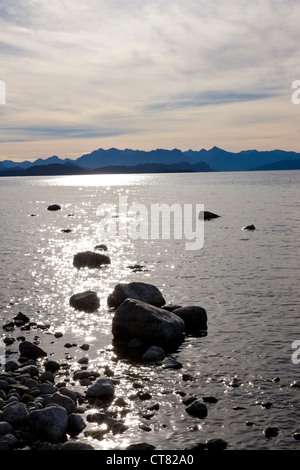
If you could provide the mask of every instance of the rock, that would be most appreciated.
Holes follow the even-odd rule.
[[[108,296],[107,303],[109,307],[114,308],[118,308],[122,303],[127,298],[139,300],[155,306],[160,307],[165,304],[165,300],[161,292],[156,286],[149,284],[141,282],[133,282],[126,284],[124,283],[116,285],[113,292]]]
[[[174,314],[139,300],[131,299],[126,299],[116,311],[112,321],[112,332],[115,340],[125,341],[129,341],[135,338],[139,339],[147,344],[155,342],[156,346],[171,344],[177,342],[182,336],[185,326],[183,320]]]
[[[113,396],[114,394],[114,385],[111,379],[98,379],[95,383],[88,388],[86,392],[86,396],[89,398],[109,398]]]
[[[75,294],[70,298],[69,303],[72,307],[80,311],[91,312],[93,312],[97,310],[100,306],[100,300],[96,292],[92,291],[86,291],[82,293]]]
[[[215,439],[210,439],[206,441],[206,446],[208,450],[221,450],[225,449],[228,445],[228,443],[224,440],[220,438],[213,438]]]
[[[148,451],[156,449],[155,448],[155,446],[142,442],[144,443],[138,443],[132,444],[127,447],[126,446],[126,450],[144,450]]]
[[[279,429],[276,427],[269,427],[265,428],[263,432],[264,432],[264,433],[267,438],[276,437],[279,433]]]
[[[247,226],[246,226],[241,229],[243,230],[247,230],[251,231],[256,230],[255,226],[252,224]]]
[[[180,369],[184,366],[180,362],[172,358],[166,358],[163,362],[162,366],[164,370],[165,369]]]
[[[220,216],[209,211],[201,211],[198,216],[199,219],[207,220],[216,219],[214,218],[219,218]]]
[[[294,432],[296,433],[292,433],[294,434],[292,435],[295,440],[299,441],[300,439],[300,433],[298,432]]]
[[[65,408],[58,406],[50,406],[40,410],[35,410],[30,413],[28,419],[29,425],[33,433],[38,435],[39,437],[43,437],[51,443],[55,443],[60,441],[64,439],[67,430],[68,422],[68,416]]]
[[[68,423],[67,432],[72,436],[74,436],[79,434],[85,429],[86,425],[83,419],[79,414],[75,413],[71,413],[68,418]]]
[[[14,320],[20,320],[25,323],[28,323],[30,321],[29,317],[24,314],[21,312],[19,312],[14,318]]]
[[[99,268],[103,265],[107,265],[111,263],[111,262],[110,258],[106,255],[89,251],[85,251],[87,252],[81,252],[74,255],[73,262],[74,267],[78,269],[83,268],[87,268],[94,269]]]
[[[28,366],[24,366],[18,369],[18,373],[23,374],[29,374],[31,378],[32,377],[38,377],[39,375],[39,370],[36,366],[32,365],[26,365]]]
[[[58,390],[54,385],[47,383],[42,383],[38,385],[39,393],[42,395],[51,395],[55,394]]]
[[[44,399],[44,406],[53,405],[57,405],[62,407],[66,409],[68,415],[69,415],[76,412],[76,403],[69,397],[58,392],[57,392],[52,395]]]
[[[44,351],[38,346],[28,341],[22,341],[19,345],[19,349],[21,356],[23,356],[29,359],[36,359],[40,357],[44,357],[48,354]]]
[[[54,335],[55,338],[59,338],[63,337],[63,333],[61,332],[55,332]]]
[[[70,233],[73,231],[70,229],[62,229],[61,232],[64,233]]]
[[[202,397],[202,400],[206,403],[211,403],[211,404],[219,402],[218,401],[218,399],[212,396],[206,396]]]
[[[94,248],[94,250],[107,251],[107,249],[108,249],[106,245],[102,244],[98,245],[97,244]]]
[[[67,451],[83,451],[88,450],[86,451],[95,450],[90,444],[85,443],[68,441],[61,445],[60,450]]]
[[[11,424],[5,421],[1,421],[3,422],[0,422],[0,436],[1,436],[12,433],[14,429],[13,428]]]
[[[18,424],[23,424],[27,421],[29,414],[26,405],[23,403],[12,403],[4,408],[3,411],[3,416],[2,414],[3,421],[5,421],[13,426],[20,425]]]
[[[125,431],[129,429],[124,423],[120,422],[117,422],[113,424],[111,429],[113,434],[115,435],[117,434],[121,434],[125,432]]]
[[[207,407],[203,401],[201,400],[194,400],[185,410],[187,413],[193,416],[200,418],[205,418],[207,415],[208,414]]]
[[[61,206],[57,205],[58,204],[54,204],[49,206],[48,206],[47,210],[50,211],[57,211],[61,210]]]
[[[153,362],[160,361],[165,355],[165,351],[160,347],[155,346],[151,346],[143,355],[142,357],[142,361],[148,362],[146,361]]]
[[[173,309],[173,313],[178,316],[184,321],[185,325],[185,330],[188,331],[207,330],[207,314],[205,309],[199,306],[187,306],[185,307],[178,308],[174,310]]]
[[[44,367],[47,372],[56,373],[60,368],[60,364],[57,362],[53,360],[48,360],[44,363]]]

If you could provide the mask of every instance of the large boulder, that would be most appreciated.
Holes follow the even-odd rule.
[[[128,298],[139,300],[155,306],[160,307],[165,304],[165,300],[162,294],[159,289],[155,286],[147,283],[139,282],[133,282],[129,283],[121,283],[116,285],[113,292],[109,295],[107,300],[108,306],[113,308],[117,308]]]
[[[81,293],[75,294],[74,295],[70,297],[69,304],[74,308],[79,311],[92,312],[96,311],[99,308],[100,304],[100,300],[96,292],[92,291],[86,291]]]
[[[173,309],[173,313],[178,316],[184,321],[185,325],[185,330],[190,332],[202,330],[207,330],[207,314],[205,309],[199,306],[187,306],[185,307],[181,307],[174,310]]]
[[[89,251],[85,251],[87,252],[81,252],[74,255],[73,262],[74,267],[79,268],[77,269],[84,268],[88,267],[86,268],[94,269],[99,268],[103,265],[107,265],[111,263],[111,262],[110,258],[106,255]]]
[[[154,306],[142,301],[134,299],[126,299],[116,311],[112,321],[112,332],[115,340],[129,341],[136,337],[147,344],[163,345],[174,343],[181,339],[185,326],[183,320],[173,313]]]
[[[60,406],[50,406],[39,410],[35,410],[30,413],[28,417],[28,421],[31,431],[41,437],[45,438],[48,442],[55,443],[64,440],[68,425],[68,415],[66,409]]]

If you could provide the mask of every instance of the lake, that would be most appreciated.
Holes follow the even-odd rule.
[[[85,388],[72,380],[72,372],[79,369],[78,359],[88,356],[88,368],[99,371],[103,377],[108,367],[113,372],[116,383],[116,397],[123,397],[128,404],[123,418],[129,429],[121,435],[106,434],[101,440],[88,438],[82,432],[81,439],[89,440],[96,449],[122,449],[134,442],[146,442],[164,450],[181,450],[215,437],[228,441],[228,449],[279,449],[296,450],[300,444],[291,434],[300,431],[299,387],[291,385],[300,380],[300,368],[293,342],[300,341],[299,318],[299,283],[300,171],[256,172],[77,176],[0,178],[1,249],[0,287],[2,324],[12,319],[20,310],[38,325],[27,331],[2,332],[2,336],[24,336],[30,341],[37,340],[53,359],[66,363],[69,367],[62,377],[66,379],[70,388],[84,392]],[[169,304],[198,305],[206,309],[208,318],[207,335],[187,335],[181,345],[169,355],[183,364],[181,369],[163,369],[160,364],[145,364],[119,354],[114,346],[111,330],[113,312],[107,308],[107,298],[118,282],[140,281],[157,285]],[[204,243],[202,249],[186,250],[186,239],[135,239],[115,236],[100,238],[101,219],[96,211],[102,204],[114,204],[118,210],[119,197],[127,198],[129,204],[137,203],[149,208],[154,204],[204,205],[205,209],[221,216],[216,219],[204,222]],[[91,250],[101,242],[107,245],[112,264],[100,269],[74,269],[73,256],[80,251]],[[94,313],[78,312],[69,306],[69,296],[86,290],[95,290],[100,298],[100,309]],[[190,396],[200,398],[209,396],[217,399],[216,403],[207,403],[208,415],[204,420],[187,415],[182,399]],[[265,438],[263,428],[273,425],[279,429],[278,437],[270,439]],[[152,403],[159,403],[159,408],[149,420],[143,416],[144,410]],[[18,359],[18,339],[6,351],[10,359]],[[139,389],[152,395],[149,402],[135,396]],[[62,205],[59,212],[46,211],[50,204]],[[253,223],[257,230],[247,232],[241,228]],[[87,342],[91,348],[86,352],[79,347]],[[62,338],[54,338],[54,332],[63,332]],[[67,342],[75,345],[69,349],[64,346]],[[141,266],[140,270],[131,269],[136,264]]]

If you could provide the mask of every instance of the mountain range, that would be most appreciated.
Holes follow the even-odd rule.
[[[171,150],[159,149],[148,151],[126,149],[122,150],[114,148],[106,150],[100,148],[88,154],[83,155],[76,159],[61,158],[54,156],[44,159],[40,158],[32,162],[27,160],[20,162],[5,160],[0,162],[0,176],[18,176],[68,174],[128,173],[184,172],[215,171],[235,171],[295,169],[300,169],[300,153],[290,151],[276,150],[266,151],[248,150],[235,153],[226,151],[218,147],[214,147],[209,150],[203,149],[197,151],[193,150],[183,151],[176,149]]]

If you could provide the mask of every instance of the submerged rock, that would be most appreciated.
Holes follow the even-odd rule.
[[[100,300],[96,292],[92,291],[86,291],[81,293],[75,294],[70,297],[69,304],[74,308],[80,311],[91,312],[93,312],[97,310],[100,306]]]
[[[74,255],[73,262],[74,267],[79,268],[77,269],[88,267],[86,268],[94,269],[99,268],[103,265],[107,265],[111,263],[111,262],[110,258],[106,255],[89,251],[85,251],[87,252],[81,252]]]
[[[173,343],[180,339],[184,330],[184,321],[176,315],[142,301],[133,299],[126,299],[116,311],[112,321],[112,332],[115,340],[125,341],[129,341],[136,337],[146,344],[166,345]]]
[[[124,283],[116,285],[113,292],[109,296],[107,300],[108,306],[114,308],[118,308],[122,303],[127,298],[139,300],[155,306],[160,307],[165,304],[165,300],[161,292],[156,286],[149,284],[141,282],[133,282],[126,284]]]

